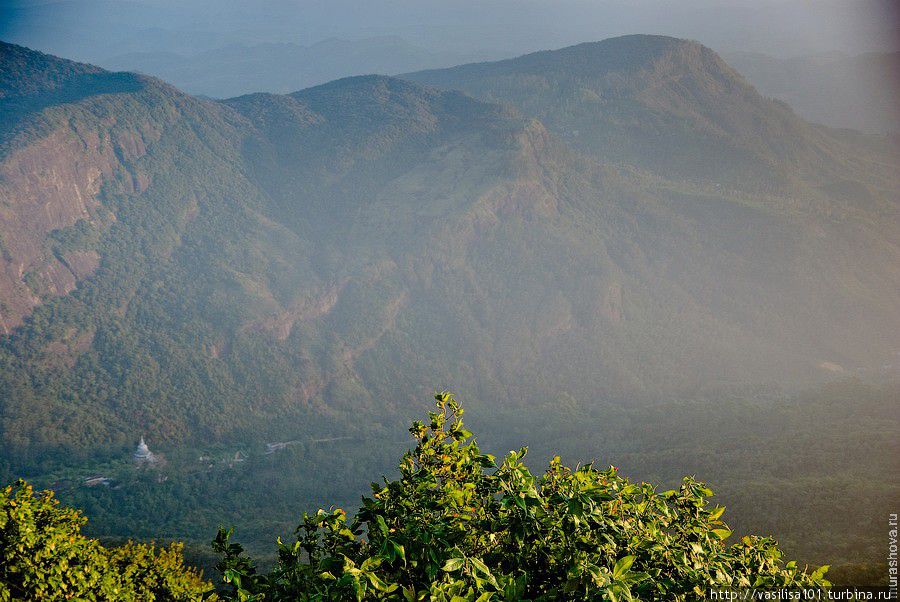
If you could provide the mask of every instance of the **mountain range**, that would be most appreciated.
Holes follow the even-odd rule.
[[[354,432],[419,414],[415,404],[436,386],[462,390],[476,408],[523,409],[553,398],[584,407],[602,401],[636,403],[764,385],[799,387],[838,373],[877,374],[896,364],[900,341],[900,234],[897,153],[890,140],[808,124],[783,103],[765,98],[714,52],[696,43],[658,36],[629,36],[506,60],[392,77],[356,76],[288,94],[255,93],[222,101],[193,97],[149,76],[111,72],[4,43],[0,49],[0,306],[0,446],[10,467],[122,450],[143,434],[155,442],[183,444]]]
[[[615,463],[633,475],[669,485],[688,472],[713,482],[737,532],[777,533],[786,549],[806,562],[843,564],[844,580],[876,582],[886,574],[878,524],[897,498],[896,449],[900,315],[900,187],[895,140],[809,124],[783,102],[766,98],[714,52],[694,42],[656,36],[629,36],[501,61],[389,77],[372,75],[347,78],[287,94],[255,93],[219,101],[189,95],[153,77],[68,61],[7,43],[0,49],[0,481],[25,476],[86,512],[98,537],[187,539],[193,563],[208,563],[208,542],[218,525],[240,524],[241,540],[259,552],[293,529],[300,511],[337,502],[352,507],[372,475],[389,470],[407,442],[396,436],[436,388],[458,391],[488,448],[499,453],[530,441],[533,455]],[[160,461],[149,469],[136,468],[130,456],[142,436]]]
[[[118,54],[102,60],[103,66],[111,69],[137,71],[157,76],[188,92],[220,98],[261,91],[285,93],[320,84],[345,76],[375,73],[394,73],[457,64],[480,58],[479,53],[438,52],[419,47],[397,36],[382,36],[355,40],[331,38],[306,46],[288,42],[248,44],[235,43],[189,55],[172,52],[147,51]]]
[[[396,74],[420,69],[439,68],[502,55],[487,51],[468,53],[430,50],[415,46],[397,35],[349,40],[332,38],[307,46],[291,43],[227,43],[215,48],[191,53],[149,50],[126,52],[104,57],[98,62],[107,69],[143,72],[161,78],[188,92],[221,98],[257,91],[284,93],[347,76],[370,73]],[[875,135],[900,132],[900,115],[895,102],[900,86],[899,60],[896,52],[873,52],[857,55],[826,53],[780,58],[761,53],[731,51],[722,57],[763,95],[783,101],[806,120],[836,128],[850,128]]]

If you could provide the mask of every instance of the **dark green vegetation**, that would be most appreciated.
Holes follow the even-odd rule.
[[[427,425],[417,421],[409,428],[418,446],[401,458],[399,479],[372,484],[372,493],[351,522],[342,509],[320,510],[314,515],[304,515],[294,545],[279,545],[279,562],[269,575],[258,575],[239,545],[230,543],[231,533],[221,530],[213,546],[225,555],[220,567],[240,600],[377,600],[486,601],[666,600],[693,600],[707,595],[711,589],[820,587],[830,585],[823,577],[828,566],[807,574],[793,562],[786,563],[772,538],[745,537],[728,547],[725,542],[733,533],[720,519],[725,508],[708,504],[712,491],[693,478],[685,478],[678,489],[659,492],[649,483],[633,483],[619,475],[616,467],[600,470],[591,465],[566,468],[556,456],[543,476],[534,476],[522,461],[528,450],[510,451],[499,464],[492,455],[482,453],[462,421],[463,410],[450,393],[440,393]]]
[[[212,592],[212,586],[183,564],[180,546],[176,545],[158,549],[146,544],[130,543],[112,549],[104,548],[95,540],[83,536],[80,531],[87,519],[76,510],[61,507],[50,491],[35,495],[32,487],[21,481],[0,491],[0,600],[110,600],[151,602],[156,601],[195,601]]]
[[[707,400],[682,400],[641,407],[600,404],[593,408],[579,408],[556,401],[528,410],[488,415],[481,409],[471,417],[483,448],[499,456],[532,441],[528,458],[539,467],[558,453],[567,463],[589,458],[616,465],[631,478],[676,488],[683,474],[701,475],[717,493],[716,502],[729,508],[729,523],[738,537],[753,533],[774,534],[787,555],[809,564],[832,564],[831,580],[841,584],[884,583],[887,574],[883,559],[883,521],[900,496],[900,471],[894,458],[900,453],[897,437],[899,386],[867,386],[850,380],[792,398],[772,394],[750,399],[725,396]],[[212,579],[216,574],[207,543],[218,525],[236,525],[236,536],[266,567],[274,561],[272,543],[278,536],[287,542],[302,511],[336,504],[352,512],[374,474],[396,475],[389,468],[407,445],[396,433],[386,430],[366,438],[330,441],[307,440],[267,456],[261,446],[154,449],[166,453],[167,465],[150,471],[133,469],[124,450],[118,463],[88,465],[44,475],[38,484],[56,489],[61,499],[83,509],[91,519],[87,532],[114,543],[126,537],[190,540],[184,554]],[[97,474],[114,479],[110,486],[86,487],[82,479]],[[823,528],[822,517],[845,516]],[[242,462],[232,462],[239,448],[248,457]]]
[[[61,495],[88,509],[97,535],[205,539],[218,521],[241,525],[257,544],[288,530],[293,516],[310,502],[353,501],[369,476],[387,469],[397,427],[417,413],[415,401],[434,386],[453,386],[472,400],[496,449],[524,441],[577,458],[616,461],[667,481],[695,469],[743,508],[735,519],[750,526],[785,522],[784,536],[810,560],[821,542],[847,560],[869,560],[878,539],[857,537],[896,499],[896,468],[871,446],[896,430],[896,389],[861,386],[837,397],[846,409],[769,391],[806,386],[837,372],[878,379],[900,346],[900,225],[895,151],[883,140],[807,125],[782,104],[765,100],[707,48],[668,38],[633,37],[416,77],[516,106],[511,109],[389,77],[355,77],[288,95],[256,94],[216,103],[188,96],[150,77],[109,73],[8,45],[0,46],[0,332],[0,472],[63,485]],[[141,434],[168,457],[167,469],[140,472],[123,463]],[[844,487],[858,497],[853,518],[823,529],[820,515],[839,506]],[[85,488],[81,479],[108,470],[121,486]],[[261,452],[270,441],[301,441],[268,457]],[[250,456],[231,468],[219,461],[240,449]],[[214,470],[197,458],[217,453]]]
[[[416,420],[410,429],[417,444],[400,462],[398,479],[372,484],[372,498],[366,498],[352,522],[341,508],[304,515],[294,544],[278,544],[278,561],[270,573],[259,573],[240,545],[231,542],[232,531],[220,530],[213,544],[228,591],[224,598],[238,600],[430,600],[434,601],[543,600],[689,600],[704,596],[712,589],[759,587],[825,587],[827,567],[805,572],[794,562],[786,562],[773,539],[747,536],[727,546],[733,533],[721,519],[725,508],[708,504],[712,491],[691,477],[684,478],[678,488],[659,493],[651,483],[632,483],[612,467],[602,471],[589,464],[570,469],[553,457],[546,473],[536,478],[522,462],[527,449],[509,452],[499,465],[491,454],[483,454],[462,422],[463,410],[450,393],[440,393],[427,425]],[[60,507],[49,491],[37,496],[22,480],[0,496],[0,599],[195,600],[215,596],[195,571],[185,568],[177,544],[165,549],[130,543],[109,549],[79,533],[86,519],[77,511]]]

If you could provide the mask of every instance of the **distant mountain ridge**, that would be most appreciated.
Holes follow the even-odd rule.
[[[456,64],[477,58],[478,54],[435,52],[414,45],[395,35],[353,40],[331,38],[307,46],[291,43],[233,44],[187,56],[175,53],[151,52],[137,52],[110,57],[101,63],[109,68],[145,72],[167,80],[189,92],[220,98],[262,91],[277,93],[285,93],[323,83],[342,77],[372,73],[389,73]]]
[[[713,52],[693,42],[639,35],[488,64],[409,76],[459,93],[379,75],[347,78],[287,95],[253,94],[218,102],[192,97],[154,78],[102,71],[5,44],[0,49],[4,88],[0,159],[0,305],[4,334],[0,351],[0,439],[4,456],[22,464],[131,446],[139,433],[159,442],[291,439],[325,430],[337,436],[404,420],[412,405],[436,386],[454,386],[477,403],[508,408],[567,398],[573,404],[649,400],[763,383],[807,383],[832,370],[876,370],[900,347],[898,190],[891,151],[875,139],[811,126],[780,104],[763,98]]]
[[[782,59],[756,53],[734,52],[726,55],[727,60],[751,81],[764,95],[784,100],[807,120],[839,128],[854,128],[874,135],[897,134],[900,130],[900,110],[897,99],[900,89],[900,52],[886,53],[870,53],[854,56],[837,53],[804,56]]]

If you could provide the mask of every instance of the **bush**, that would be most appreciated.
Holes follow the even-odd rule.
[[[705,596],[710,589],[757,587],[826,587],[825,566],[809,575],[793,562],[784,563],[773,538],[746,537],[729,546],[724,542],[733,534],[720,519],[725,509],[706,504],[712,492],[701,483],[686,477],[678,490],[659,492],[650,484],[628,482],[614,466],[602,471],[591,465],[568,469],[556,457],[543,477],[536,478],[522,462],[526,449],[509,453],[499,466],[493,456],[482,453],[461,421],[463,410],[451,394],[441,393],[428,425],[417,422],[409,429],[418,444],[400,460],[400,479],[372,485],[373,493],[351,522],[340,508],[304,516],[293,545],[279,543],[278,565],[269,574],[260,574],[239,544],[230,543],[231,531],[220,530],[213,547],[224,557],[219,565],[235,599],[243,601],[406,600],[450,601],[687,600]]]
[[[184,566],[180,544],[173,544],[166,548],[130,542],[120,547],[109,549],[80,533],[87,519],[77,510],[60,506],[50,490],[35,495],[32,487],[21,480],[0,490],[0,602],[15,600],[54,600],[177,601],[215,599],[211,585],[203,580],[196,571]]]

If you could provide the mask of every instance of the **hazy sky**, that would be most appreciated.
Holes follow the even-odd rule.
[[[630,33],[660,33],[696,39],[720,51],[746,50],[784,56],[830,51],[855,53],[896,48],[897,24],[893,0],[399,0],[69,0],[58,2],[35,0],[1,0],[0,38],[76,59],[98,61],[133,52],[169,52],[189,54],[237,43],[289,42],[307,45],[332,37],[355,39],[376,36],[399,36],[416,45],[439,51],[476,53],[497,57]]]

